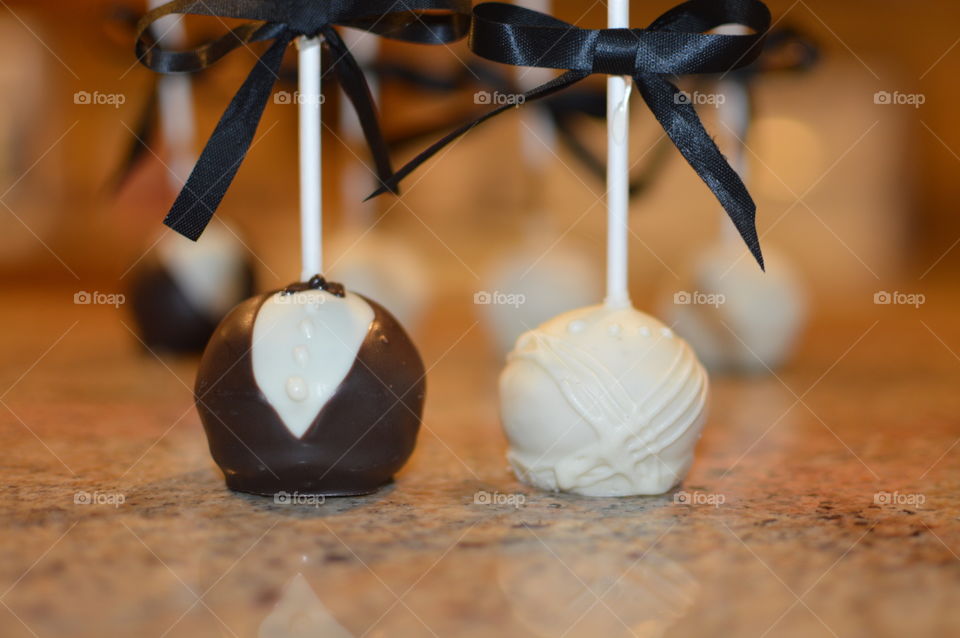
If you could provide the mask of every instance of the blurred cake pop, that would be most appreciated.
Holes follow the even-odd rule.
[[[430,297],[427,270],[419,254],[400,239],[385,232],[372,231],[361,235],[351,234],[349,228],[339,234],[330,251],[332,257],[330,270],[331,276],[349,285],[351,290],[383,302],[403,325],[415,331]]]
[[[752,373],[775,370],[784,364],[792,352],[805,321],[806,302],[799,280],[788,262],[784,261],[776,250],[765,250],[766,273],[760,271],[744,255],[742,248],[729,242],[720,242],[699,256],[693,266],[693,273],[684,279],[688,288],[673,292],[672,303],[665,304],[664,313],[676,331],[687,339],[709,370]]]
[[[504,258],[493,263],[485,279],[492,290],[478,292],[476,300],[480,305],[480,310],[491,328],[495,342],[502,355],[509,352],[519,336],[560,313],[600,302],[599,284],[603,276],[595,261],[582,251],[578,251],[564,244],[551,245],[555,238],[542,230],[532,229],[520,245],[505,252]]]
[[[155,254],[148,257],[132,272],[129,296],[136,329],[146,346],[153,350],[182,354],[200,353],[220,321],[231,308],[254,293],[254,277],[246,250],[230,229],[218,222],[210,225],[203,237],[196,243],[172,233],[163,237],[157,245]]]
[[[375,175],[360,161],[344,162],[343,174],[340,184],[346,209],[346,222],[330,249],[331,258],[330,274],[356,292],[381,301],[387,306],[404,326],[413,329],[421,317],[429,296],[428,273],[420,254],[400,238],[381,227],[387,222],[375,225],[375,208],[379,200],[362,202],[375,183]],[[379,51],[379,41],[363,32],[345,34],[345,40],[362,68],[374,64]],[[343,141],[348,145],[360,146],[363,139],[361,124],[355,112],[350,109],[340,109]],[[376,101],[379,97],[379,81],[372,79],[368,82],[371,95]]]
[[[219,222],[211,225],[204,237],[195,243],[173,233],[165,233],[156,245],[156,254],[148,257],[132,272],[129,292],[136,329],[147,348],[181,354],[200,353],[219,322],[232,307],[253,294],[253,269],[247,251],[233,230]],[[194,116],[190,78],[186,74],[160,76],[158,80],[157,97],[162,134],[169,158],[167,172],[170,188],[176,192],[181,188],[193,164]],[[166,46],[181,47],[186,39],[182,21],[167,16],[156,23],[160,39]],[[152,8],[162,3],[151,0]]]
[[[688,276],[680,282],[681,289],[673,292],[673,304],[666,306],[664,314],[674,325],[676,331],[687,339],[709,369],[738,372],[761,372],[776,369],[784,364],[792,353],[806,316],[806,298],[800,280],[785,257],[768,245],[765,249],[767,273],[760,272],[750,263],[733,226],[724,221],[721,236],[714,246],[697,256]],[[745,141],[749,132],[752,113],[748,76],[733,73],[719,83],[719,89],[724,97],[718,104],[718,117],[728,150],[729,161],[744,181],[748,181],[748,166]],[[733,35],[744,33],[742,26],[726,26],[717,31]]]
[[[522,156],[529,178],[524,214],[530,219],[522,224],[524,240],[516,247],[497,253],[499,259],[490,266],[487,278],[492,290],[478,292],[477,299],[490,326],[497,346],[503,355],[510,351],[519,336],[560,313],[596,303],[601,299],[596,287],[602,276],[594,262],[581,252],[556,241],[561,233],[551,233],[552,221],[549,211],[541,210],[539,201],[549,165],[556,159],[557,130],[547,109],[532,109],[524,112],[521,124],[521,144]],[[556,72],[548,68],[526,67],[516,70],[516,84],[525,92],[551,80]],[[550,14],[551,0],[516,0],[515,4],[546,14]]]

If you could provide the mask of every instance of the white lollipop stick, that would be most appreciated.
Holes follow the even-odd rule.
[[[297,42],[298,46],[299,66],[298,72],[299,144],[301,243],[302,268],[301,278],[304,282],[314,275],[322,273],[322,194],[321,131],[321,42],[319,38],[301,37]]]
[[[171,189],[178,192],[183,186],[195,162],[195,155],[193,147],[195,136],[195,120],[191,80],[188,74],[162,75],[158,80],[158,106],[161,134],[168,151],[168,179]],[[153,31],[158,42],[169,48],[176,49],[182,48],[186,43],[186,35],[182,16],[166,16],[155,23]],[[151,9],[165,3],[166,0],[150,0],[148,5]]]
[[[607,292],[605,303],[608,308],[628,307],[630,303],[627,280],[628,258],[629,158],[629,124],[628,111],[630,91],[630,77],[612,76],[607,79],[607,127],[608,131],[607,170],[608,240],[607,255]],[[608,28],[629,28],[629,0],[608,0]]]

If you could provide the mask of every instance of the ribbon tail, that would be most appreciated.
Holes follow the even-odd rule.
[[[643,74],[634,78],[641,94],[651,110],[679,151],[714,194],[734,224],[742,238],[762,269],[764,264],[755,223],[756,206],[738,174],[728,163],[702,124],[695,110],[674,85],[660,75]]]
[[[374,162],[378,179],[381,185],[386,185],[393,174],[388,148],[380,127],[376,105],[363,71],[335,29],[328,26],[321,29],[325,42],[334,55],[334,67],[341,87],[353,106],[355,110]],[[394,184],[388,189],[395,193],[398,186]]]
[[[289,36],[278,37],[261,57],[231,101],[214,130],[187,181],[164,220],[164,224],[193,241],[199,238],[225,195],[249,149],[276,79],[285,51],[290,42]]]
[[[517,106],[549,96],[572,85],[587,77],[590,73],[579,71],[568,71],[546,83],[522,94],[522,100],[517,99],[515,104],[505,104],[456,129],[433,144],[414,158],[400,169],[378,189],[367,197],[364,201],[371,199],[393,189],[402,180],[439,151],[477,126],[503,112],[517,107]]]

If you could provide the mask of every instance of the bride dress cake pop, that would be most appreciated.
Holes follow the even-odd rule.
[[[690,347],[661,322],[627,305],[608,304],[574,310],[554,318],[520,337],[500,378],[501,416],[509,443],[508,460],[521,481],[543,489],[565,491],[590,496],[617,496],[664,493],[684,476],[692,463],[694,447],[705,420],[708,383],[706,374]]]
[[[462,0],[410,2],[401,7],[371,1],[339,4],[250,2],[243,5],[170,3],[151,12],[140,23],[139,57],[149,66],[166,71],[204,67],[232,48],[265,38],[274,39],[226,110],[165,223],[195,240],[204,230],[250,144],[287,46],[295,39],[299,50],[299,148],[302,281],[242,302],[223,319],[203,353],[195,385],[196,405],[214,458],[231,489],[280,498],[287,492],[336,496],[370,493],[387,484],[412,453],[421,419],[425,388],[423,362],[401,325],[380,305],[322,277],[321,62],[321,46],[328,46],[337,53],[333,66],[350,79],[344,86],[365,122],[364,130],[372,144],[382,151],[382,139],[362,72],[331,24],[343,24],[387,32],[391,37],[438,43],[462,37],[466,4]],[[188,53],[157,50],[144,33],[153,21],[180,10],[219,17],[262,19],[233,29],[211,58],[209,45]],[[390,174],[389,161],[380,153],[378,169]],[[370,14],[383,11],[382,19],[369,23]],[[428,24],[419,13],[429,11]]]
[[[692,350],[659,321],[631,307],[627,290],[628,151],[628,86],[621,76],[608,79],[608,296],[603,304],[565,312],[520,336],[499,379],[501,419],[509,444],[507,458],[519,480],[542,489],[603,497],[663,493],[678,483],[692,464],[694,447],[705,420],[708,385],[707,376]],[[627,27],[627,4],[621,0],[609,3],[610,28]]]
[[[629,202],[628,109],[631,79],[678,149],[718,197],[762,267],[762,261],[754,221],[756,208],[736,172],[726,163],[690,105],[664,76],[675,73],[722,72],[753,61],[770,22],[769,10],[758,0],[727,0],[719,4],[689,1],[660,16],[648,29],[629,29],[629,0],[609,0],[607,30],[587,30],[526,8],[500,3],[483,3],[474,8],[471,48],[484,57],[515,65],[566,69],[565,73],[523,94],[522,103],[540,99],[597,73],[607,74],[607,202],[608,212],[607,295],[603,304],[564,313],[520,337],[500,378],[501,418],[508,441],[508,458],[519,479],[537,487],[592,496],[622,496],[663,493],[681,481],[692,463],[694,448],[704,422],[708,390],[707,374],[688,345],[663,324],[631,307],[627,287],[628,207]],[[503,105],[446,136],[395,174],[393,184],[451,141],[508,108]],[[756,31],[749,36],[723,36],[703,33],[726,23],[745,23]]]

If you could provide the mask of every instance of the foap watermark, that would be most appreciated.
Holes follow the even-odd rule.
[[[681,90],[674,94],[674,100],[675,104],[687,104],[695,106],[710,106],[717,107],[725,103],[727,97],[722,93],[706,93],[697,91],[689,92]]]
[[[498,291],[477,291],[474,295],[474,305],[508,305],[517,308],[526,302],[526,298],[524,294],[520,293],[506,293]]]
[[[75,492],[73,501],[75,505],[94,505],[98,506],[105,505],[111,506],[118,508],[125,503],[126,498],[124,494],[119,492],[104,492],[98,491],[88,492],[83,490]]]
[[[73,94],[73,104],[82,105],[111,106],[118,109],[126,102],[126,96],[122,93],[103,93],[99,91],[90,92],[81,90]]]
[[[473,503],[476,505],[495,505],[500,506],[504,505],[513,507],[518,509],[525,505],[526,499],[525,495],[521,493],[513,493],[489,492],[484,490],[480,490],[474,493]]]
[[[474,93],[474,103],[480,105],[492,105],[496,106],[511,105],[518,106],[524,104],[526,100],[526,96],[521,93],[505,93],[498,91],[488,92],[490,91],[478,91]]]
[[[726,298],[722,293],[707,293],[696,291],[678,291],[674,293],[674,305],[710,305],[716,307],[725,304]]]
[[[325,503],[325,496],[321,494],[303,494],[297,491],[291,493],[284,491],[279,491],[274,494],[274,502],[276,505],[295,506],[305,506],[318,508]]]
[[[884,291],[878,291],[874,293],[873,301],[875,305],[908,305],[917,308],[925,303],[926,299],[924,294],[920,293],[909,293],[897,291],[892,292]]]
[[[706,505],[718,508],[725,503],[725,495],[720,493],[709,493],[696,491],[688,492],[684,490],[680,490],[674,494],[673,500],[676,505],[701,506]]]
[[[317,294],[316,291],[284,291],[276,297],[276,303],[287,305],[297,305],[318,306],[326,303],[326,296]]]
[[[85,291],[79,291],[73,294],[73,303],[76,305],[111,305],[117,308],[125,303],[125,295],[121,293],[107,293],[96,291],[91,292]]]
[[[877,491],[872,498],[875,505],[913,506],[915,507],[922,506],[926,501],[926,496],[921,493],[901,493],[898,491],[891,492],[883,491]]]
[[[304,95],[299,91],[290,92],[285,90],[274,92],[273,100],[275,104],[282,105],[299,105],[301,104],[308,105],[312,104],[317,105],[323,105],[325,102],[325,96],[322,94],[315,96]]]
[[[906,105],[918,108],[926,102],[926,96],[922,93],[904,93],[897,91],[891,92],[882,90],[876,92],[873,97],[874,104],[881,105]]]

